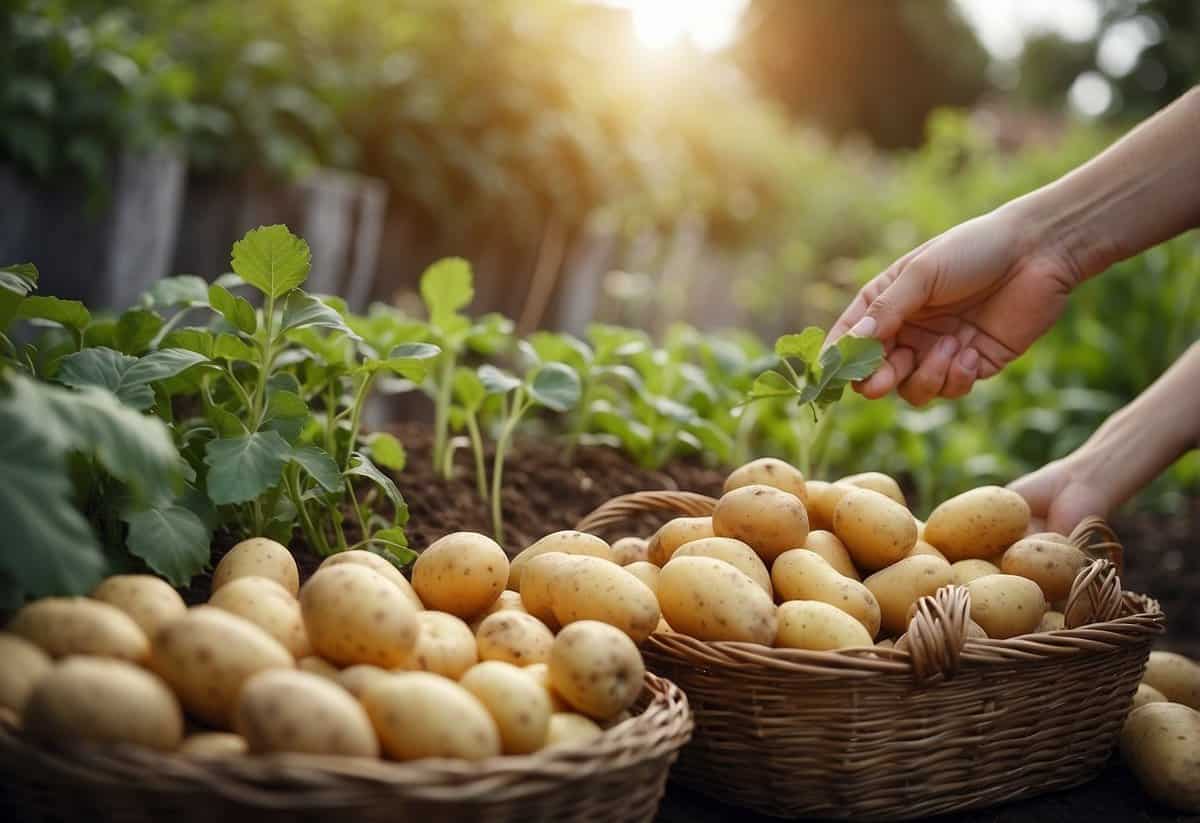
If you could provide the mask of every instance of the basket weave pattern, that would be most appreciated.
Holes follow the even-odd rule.
[[[1004,640],[966,640],[966,623],[970,607],[967,589],[951,586],[921,600],[908,632],[909,651],[870,649],[827,652],[767,648],[756,644],[702,641],[676,633],[654,634],[643,649],[649,668],[685,689],[695,715],[696,731],[671,776],[692,789],[765,814],[786,817],[906,819],[984,806],[1080,784],[1092,777],[1106,759],[1128,711],[1154,637],[1163,631],[1163,616],[1156,601],[1120,590],[1120,545],[1106,525],[1094,519],[1081,524],[1071,539],[1097,559],[1079,573],[1066,606],[1067,629]],[[672,508],[667,491],[643,500],[637,494],[615,499],[581,521],[578,529],[611,528],[632,512],[652,510],[705,515],[704,504],[691,495]]]

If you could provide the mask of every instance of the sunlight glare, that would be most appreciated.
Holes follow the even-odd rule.
[[[718,50],[729,44],[735,36],[740,18],[748,0],[625,0],[621,3],[631,10],[635,34],[647,48],[662,49],[673,46],[685,40],[691,41],[696,47],[708,51]]]

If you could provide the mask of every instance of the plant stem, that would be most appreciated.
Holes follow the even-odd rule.
[[[365,404],[365,399],[375,379],[374,373],[365,376],[355,395],[351,416],[351,424],[350,437],[348,443],[346,460],[343,464],[343,469],[348,468],[349,457],[356,449],[358,434],[360,429],[362,408]]]
[[[253,422],[252,431],[258,431],[261,426],[266,410],[266,388],[275,354],[273,334],[274,307],[275,299],[269,293],[266,298],[266,304],[264,312],[264,343],[262,347],[263,359],[260,370],[258,382],[255,387],[252,410]]]
[[[456,366],[456,357],[446,346],[440,363],[435,407],[435,436],[433,452],[433,463],[435,474],[440,472],[448,479],[445,473],[444,461],[449,422],[449,414],[452,397],[454,371]]]
[[[326,388],[326,419],[325,440],[326,452],[337,462],[335,431],[338,418],[337,409],[336,387],[333,380],[330,380]]]
[[[506,420],[496,444],[496,450],[493,464],[491,500],[494,537],[502,546],[504,537],[503,526],[502,499],[501,495],[505,455],[515,429],[521,418],[528,407],[524,404],[523,389],[518,389],[512,405],[512,414]]]
[[[488,492],[486,478],[486,468],[485,464],[482,439],[475,413],[468,410],[466,417],[466,423],[471,440],[475,463],[477,486],[478,493],[483,500],[488,500]]]
[[[568,444],[564,459],[568,464],[572,462],[589,417],[590,399],[592,392],[592,380],[587,380],[577,407],[577,412],[568,435]]]
[[[299,514],[306,537],[312,548],[322,555],[328,554],[328,549],[323,535],[316,528],[303,501],[299,486],[299,467],[293,464],[285,472],[285,488]]]

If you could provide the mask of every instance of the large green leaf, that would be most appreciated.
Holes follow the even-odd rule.
[[[253,334],[257,327],[257,317],[253,306],[244,298],[233,294],[222,286],[214,284],[208,288],[207,298],[212,308],[224,317],[226,321],[245,334]]]
[[[178,275],[157,280],[142,296],[141,303],[148,308],[187,307],[208,305],[208,285],[204,279],[195,275]]]
[[[487,363],[478,369],[477,375],[487,394],[503,395],[521,386],[521,381],[513,375]]]
[[[460,324],[456,321],[459,310],[467,306],[474,297],[472,269],[468,261],[457,256],[437,261],[426,269],[420,281],[420,292],[429,313],[431,323],[444,333],[452,327],[457,329]]]
[[[174,586],[183,587],[208,565],[211,552],[211,532],[201,518],[187,507],[177,502],[171,501],[157,507],[125,513],[122,518],[129,526],[125,544],[131,553],[145,561],[152,570],[166,578]]]
[[[292,448],[276,431],[262,431],[236,437],[216,439],[208,443],[204,460],[210,468],[207,477],[207,491],[210,499],[217,505],[246,502],[255,499],[278,484],[283,469],[291,456]]]
[[[234,272],[246,282],[271,297],[276,298],[303,284],[307,278],[311,263],[311,254],[306,241],[292,234],[284,225],[272,225],[252,230],[234,244],[231,264]]]
[[[876,370],[883,360],[884,352],[882,343],[877,340],[846,335],[837,341],[836,348],[841,352],[841,361],[837,374],[838,378],[847,381],[862,380],[869,376]]]
[[[326,492],[335,492],[342,488],[342,479],[341,472],[331,456],[321,448],[314,446],[305,446],[293,449],[290,459],[300,465]]]
[[[360,477],[368,479],[380,488],[395,507],[397,523],[407,522],[408,512],[407,504],[393,480],[381,472],[367,456],[360,452],[353,452],[350,458],[350,467],[345,470],[344,475],[350,477]]]
[[[825,334],[823,330],[813,325],[804,329],[801,333],[785,335],[778,338],[775,345],[775,353],[782,358],[796,358],[807,364],[815,363],[820,354],[821,346],[824,340]]]
[[[44,320],[81,331],[91,322],[91,315],[87,308],[79,301],[61,299],[48,296],[29,296],[24,299],[17,308],[17,316],[29,319]]]
[[[30,263],[0,266],[0,331],[6,329],[16,314],[19,304],[36,288],[39,274],[35,266]]]
[[[563,363],[547,363],[536,371],[529,383],[529,395],[541,405],[559,413],[570,410],[579,402],[581,386],[578,374],[575,370]]]
[[[396,472],[402,471],[406,465],[407,457],[406,451],[401,443],[395,436],[385,432],[381,432],[371,435],[368,443],[371,455],[375,463]]]
[[[358,335],[351,330],[342,316],[335,309],[316,297],[299,290],[289,293],[283,312],[280,333],[302,328],[323,328],[341,332],[353,339],[359,339]]]
[[[63,384],[76,388],[97,387],[107,389],[132,408],[143,410],[153,405],[154,396],[151,384],[177,375],[191,367],[208,360],[199,353],[177,348],[159,350],[140,358],[130,356],[106,347],[94,347],[63,357],[56,379]]]
[[[118,320],[114,332],[114,343],[117,349],[126,354],[136,355],[145,351],[163,326],[163,317],[146,308],[133,308],[123,313]]]
[[[441,352],[440,347],[427,343],[413,342],[399,345],[393,348],[386,358],[370,359],[363,364],[363,368],[369,371],[387,370],[418,383],[423,380]]]

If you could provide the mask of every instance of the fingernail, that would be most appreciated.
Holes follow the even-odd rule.
[[[972,348],[968,348],[961,354],[959,359],[962,367],[968,371],[973,370],[977,367],[979,358],[978,352]]]
[[[938,344],[939,354],[946,357],[950,357],[954,355],[958,349],[959,345],[958,340],[951,336],[946,336],[941,339]]]
[[[862,318],[850,329],[849,334],[856,337],[865,338],[872,337],[876,331],[877,325],[876,319],[870,316],[866,316]]]

